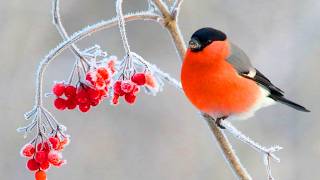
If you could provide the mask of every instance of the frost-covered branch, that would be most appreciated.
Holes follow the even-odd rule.
[[[264,161],[265,167],[266,165],[268,175],[268,179],[273,179],[271,174],[270,159],[271,158],[277,162],[280,162],[280,159],[273,153],[282,149],[283,148],[277,145],[273,146],[272,146],[268,148],[261,145],[254,141],[249,137],[245,135],[240,131],[233,126],[229,121],[223,121],[222,120],[221,125],[225,127],[228,132],[229,132],[238,139],[243,142],[247,144],[255,150],[260,153],[261,153]]]
[[[171,13],[174,18],[176,19],[178,14],[179,14],[180,8],[183,2],[183,0],[175,0],[170,10]]]
[[[117,0],[116,4],[116,8],[118,20],[118,24],[122,40],[124,49],[125,49],[126,55],[130,56],[130,48],[127,37],[126,32],[125,25],[125,21],[123,15],[122,8],[123,0]]]
[[[178,28],[177,19],[178,13],[173,16],[169,10],[169,9],[165,3],[161,0],[152,0],[156,6],[157,6],[163,17],[164,21],[164,25],[168,31],[173,41],[176,48],[177,52],[179,55],[181,62],[183,59],[184,55],[186,51],[186,48],[184,40],[179,27]]]
[[[68,35],[63,25],[62,25],[60,13],[60,0],[53,0],[52,11],[52,17],[53,23],[57,29],[64,41],[65,40],[68,38]],[[77,48],[75,44],[72,44],[70,48],[71,50],[75,55],[81,59],[85,59],[81,54],[80,50]]]

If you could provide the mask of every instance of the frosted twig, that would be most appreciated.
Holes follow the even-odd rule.
[[[268,176],[268,180],[273,179],[271,172],[270,162],[270,158],[271,158],[277,162],[280,162],[280,159],[273,153],[282,149],[283,148],[277,145],[267,148],[261,145],[254,141],[250,138],[237,129],[228,121],[224,120],[225,121],[221,121],[221,125],[225,127],[228,132],[238,139],[251,147],[258,152],[262,154],[265,166],[266,166]]]
[[[118,21],[119,28],[123,44],[125,51],[128,56],[130,56],[130,48],[126,34],[125,23],[124,16],[123,18],[122,6],[123,0],[117,0],[116,4],[116,8]]]
[[[57,29],[63,39],[64,40],[68,39],[68,35],[61,21],[60,10],[59,6],[60,2],[60,0],[53,0],[52,11],[53,23]],[[80,50],[78,48],[75,44],[72,44],[70,48],[71,50],[75,55],[81,59],[85,59],[81,54]]]
[[[179,56],[181,61],[182,61],[186,51],[186,48],[184,40],[179,27],[178,26],[176,18],[177,18],[178,14],[174,18],[165,3],[161,0],[153,0],[154,4],[157,6],[163,17],[164,23],[163,23],[165,27],[168,31],[173,41],[176,48],[176,50]]]
[[[250,175],[247,171],[243,166],[240,161],[233,149],[231,144],[228,139],[224,133],[216,124],[215,119],[210,116],[210,115],[203,113],[201,113],[202,117],[205,119],[209,126],[216,139],[223,154],[227,162],[233,173],[237,178],[237,179],[246,180],[250,180],[252,179]]]
[[[268,180],[274,180],[274,179],[271,172],[270,157],[271,156],[265,155],[263,158],[267,173],[268,177]]]
[[[174,18],[175,19],[176,19],[178,14],[180,10],[180,8],[182,4],[183,0],[175,0],[170,10],[171,13]]]
[[[221,125],[225,127],[228,132],[229,132],[238,139],[243,142],[247,144],[251,147],[258,152],[259,152],[270,157],[275,160],[275,161],[280,162],[280,159],[275,155],[273,153],[282,149],[282,147],[278,146],[278,145],[267,148],[261,145],[254,141],[250,138],[237,129],[228,121],[224,120],[225,121],[221,121]]]
[[[137,54],[133,52],[130,53],[135,57],[137,57],[133,60],[139,60],[139,62],[147,66],[148,67],[152,68],[155,74],[157,75],[163,80],[167,82],[182,92],[182,87],[180,82],[174,78],[172,77],[167,73],[166,73],[159,69],[156,65],[152,64],[147,61],[145,61],[142,57]]]

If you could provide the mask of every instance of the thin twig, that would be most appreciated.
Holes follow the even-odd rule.
[[[170,11],[172,15],[174,18],[175,19],[177,19],[177,15],[179,14],[180,8],[183,2],[183,0],[175,0],[172,7],[171,7]]]
[[[183,60],[186,49],[185,43],[182,35],[180,29],[177,24],[176,18],[178,14],[174,17],[173,17],[165,3],[161,0],[153,0],[155,5],[157,6],[159,10],[162,14],[164,21],[164,25],[168,31],[173,41],[176,48],[177,52],[179,55],[181,61]]]
[[[125,23],[124,16],[123,18],[122,6],[123,0],[117,0],[116,4],[116,8],[118,20],[118,23],[119,27],[122,40],[124,49],[125,49],[126,55],[130,56],[130,48],[126,34]]]
[[[282,147],[278,146],[278,145],[267,148],[261,145],[254,141],[250,138],[237,129],[228,121],[224,120],[225,121],[221,121],[221,125],[226,128],[227,131],[229,132],[238,139],[243,142],[247,144],[251,147],[258,152],[263,154],[263,156],[268,156],[270,157],[277,162],[280,162],[280,159],[275,155],[273,153],[282,149]]]
[[[68,35],[61,21],[60,10],[59,6],[60,2],[59,0],[53,0],[53,1],[52,11],[53,23],[57,29],[63,39],[64,40],[68,39]],[[78,57],[81,59],[85,59],[81,54],[80,50],[78,48],[75,44],[72,44],[70,48],[73,53]]]
[[[210,116],[207,114],[202,114],[202,116],[207,122],[215,137],[218,142],[219,146],[221,149],[223,153],[226,160],[227,160],[232,171],[237,178],[243,180],[250,180],[252,179],[250,175],[247,171],[243,166],[240,161],[233,149],[231,144],[226,136],[216,124],[215,119],[214,119]]]

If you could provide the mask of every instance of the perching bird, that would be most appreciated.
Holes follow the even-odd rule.
[[[218,126],[224,128],[220,125],[220,121],[230,116],[240,119],[245,119],[251,117],[257,109],[268,106],[277,102],[287,105],[299,111],[311,112],[304,107],[285,98],[283,91],[271,83],[271,81],[255,68],[252,65],[247,55],[238,47],[228,41],[226,34],[221,31],[211,28],[203,28],[196,31],[192,36],[189,42],[189,46],[184,59],[181,72],[181,80],[184,92],[193,105],[201,111],[210,115],[215,118]]]

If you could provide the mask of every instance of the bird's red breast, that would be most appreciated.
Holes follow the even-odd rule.
[[[238,75],[235,69],[226,60],[230,53],[229,44],[226,40],[224,41],[217,41],[212,43],[199,52],[192,52],[189,48],[186,54],[182,67],[181,76],[181,80],[184,92],[189,99],[197,108],[203,112],[218,116],[227,116],[231,114],[236,114],[246,112],[255,104],[261,93],[258,86],[255,82],[249,80]]]

